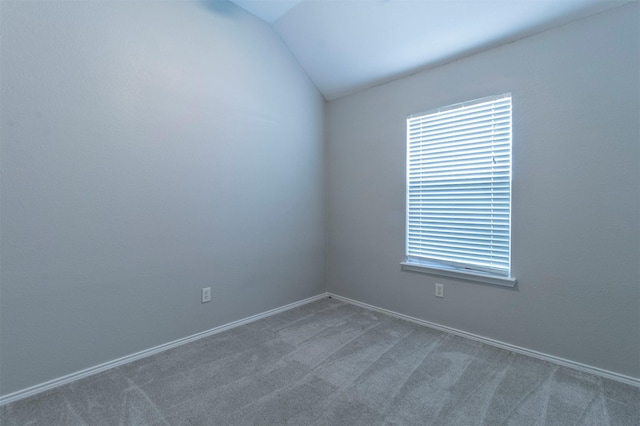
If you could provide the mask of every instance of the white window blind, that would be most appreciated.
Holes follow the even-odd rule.
[[[407,262],[449,267],[510,277],[511,145],[511,94],[505,94],[454,105],[407,117],[407,233],[406,250]]]

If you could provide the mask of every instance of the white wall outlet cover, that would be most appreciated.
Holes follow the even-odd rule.
[[[211,300],[211,287],[207,287],[202,289],[202,297],[201,299],[202,303],[210,302]]]

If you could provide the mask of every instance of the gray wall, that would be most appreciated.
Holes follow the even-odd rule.
[[[227,2],[19,2],[1,1],[1,11],[1,243],[0,394],[6,394],[98,364],[321,293],[324,289],[323,99],[278,37],[265,23]],[[213,287],[213,302],[200,304],[200,288]]]
[[[640,217],[639,213],[640,113],[640,6],[637,2],[597,16],[331,102],[327,106],[328,261],[327,278],[330,292],[447,326],[631,376],[640,378]],[[508,91],[513,95],[513,170],[512,243],[513,272],[519,281],[516,290],[445,279],[400,270],[404,254],[405,215],[405,118],[407,114]],[[435,282],[445,283],[445,299],[438,299],[433,296]]]

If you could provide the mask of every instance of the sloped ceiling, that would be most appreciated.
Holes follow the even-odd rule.
[[[230,0],[269,23],[284,41],[327,100],[332,100],[351,93],[506,43],[637,0]]]

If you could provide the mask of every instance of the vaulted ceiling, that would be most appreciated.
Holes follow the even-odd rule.
[[[272,25],[327,100],[332,100],[351,93],[506,43],[637,0],[230,0]]]

